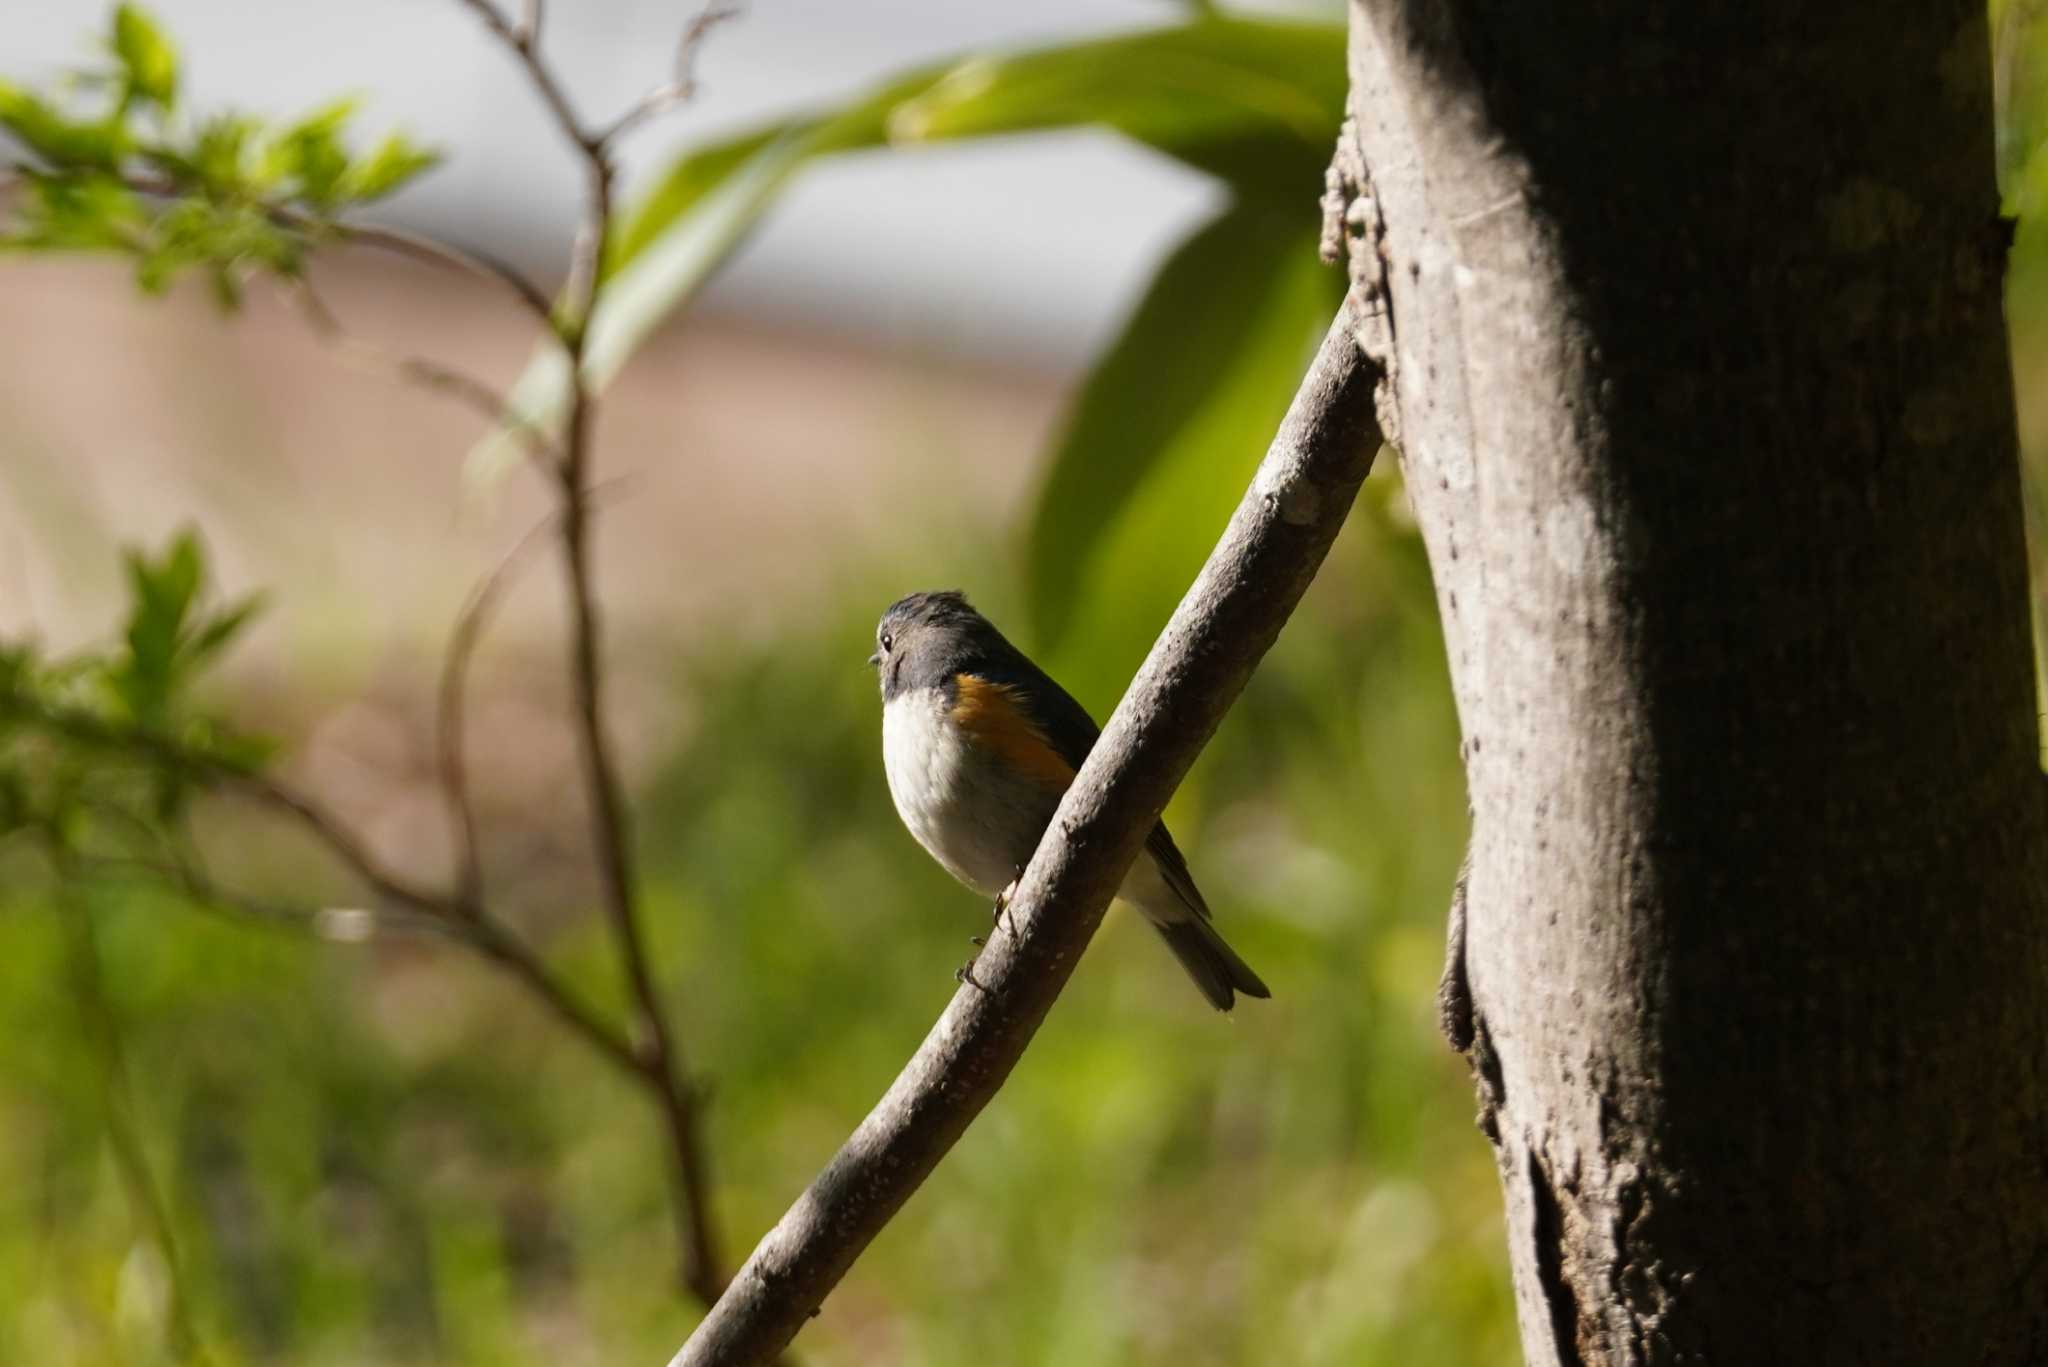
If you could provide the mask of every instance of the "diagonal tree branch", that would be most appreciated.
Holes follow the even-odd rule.
[[[1330,330],[1278,434],[1225,534],[1160,637],[1067,793],[1010,902],[1009,912],[968,980],[881,1101],[752,1255],[669,1367],[740,1367],[768,1360],[790,1341],[867,1245],[922,1183],[1008,1076],[1071,973],[1132,861],[1171,795],[1295,607],[1338,532],[1380,445],[1373,395],[1381,371],[1353,342],[1354,310],[1348,303]]]

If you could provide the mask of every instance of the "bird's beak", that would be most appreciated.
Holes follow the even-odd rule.
[[[878,667],[881,661],[881,656],[879,651],[868,657],[866,663],[872,667]]]

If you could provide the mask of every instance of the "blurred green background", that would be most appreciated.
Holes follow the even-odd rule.
[[[987,366],[852,337],[794,342],[705,308],[656,336],[617,393],[600,465],[631,472],[602,523],[617,634],[615,680],[658,968],[693,1069],[707,1078],[716,1216],[736,1264],[880,1094],[942,1007],[986,910],[919,852],[889,807],[868,649],[879,609],[909,589],[959,585],[1104,717],[1233,506],[1341,285],[1313,262],[1315,173],[1341,68],[1243,92],[1342,40],[1327,23],[1311,36],[1209,32],[1105,63],[1100,49],[924,74],[766,139],[679,161],[660,184],[685,218],[738,162],[796,128],[807,156],[865,146],[919,118],[913,139],[1104,122],[1225,186],[1082,373]],[[1115,911],[1013,1080],[797,1340],[806,1364],[1505,1364],[1517,1359],[1494,1172],[1464,1072],[1434,1024],[1443,914],[1465,827],[1457,738],[1427,570],[1390,462],[1376,472],[1322,576],[1169,813],[1229,937],[1276,990],[1225,1019],[1209,1011],[1147,931]],[[119,1365],[175,1361],[164,1235],[176,1250],[202,1358],[219,1364],[662,1362],[697,1315],[674,1294],[663,1151],[651,1109],[503,979],[434,939],[311,934],[241,922],[134,883],[58,883],[24,850],[0,847],[0,1362]],[[114,543],[196,520],[230,589],[272,588],[264,624],[194,705],[284,737],[285,770],[359,820],[382,851],[431,877],[446,867],[425,749],[441,635],[465,586],[532,517],[515,478],[477,494],[458,460],[472,428],[289,348],[281,315],[209,322],[203,297],[136,303],[117,272],[16,260],[0,283],[76,327],[36,341],[141,373],[100,431],[64,427],[79,397],[37,408],[42,379],[17,337],[0,406],[23,594],[8,629],[69,647],[108,633],[119,606]],[[597,1004],[624,1009],[567,782],[554,602],[536,581],[477,671],[473,709],[493,887],[512,919]],[[2023,218],[2010,306],[2027,448],[2043,451],[2044,281],[2032,15],[1995,3],[2008,208]],[[197,837],[221,878],[287,904],[344,905],[359,893],[299,838],[230,801],[196,811]],[[473,353],[508,378],[525,354],[503,317],[446,333],[403,311],[408,289],[360,268],[336,277],[389,332]],[[654,316],[671,319],[733,245],[724,240],[668,281]],[[292,412],[268,425],[243,384],[280,353]],[[727,454],[776,404],[785,463]],[[1186,77],[1203,45],[1253,56],[1219,83]],[[132,1143],[156,1190],[134,1189]]]

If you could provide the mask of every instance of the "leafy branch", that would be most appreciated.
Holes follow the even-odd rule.
[[[587,171],[587,210],[558,302],[504,262],[391,228],[345,221],[343,215],[392,194],[439,160],[398,133],[361,152],[347,137],[354,107],[344,100],[276,126],[240,113],[195,119],[184,111],[177,53],[159,29],[133,5],[116,9],[104,67],[74,74],[65,102],[0,83],[0,124],[22,145],[0,247],[22,251],[93,250],[131,257],[143,289],[159,293],[188,270],[205,273],[222,308],[238,307],[249,279],[267,275],[290,289],[317,335],[420,386],[451,396],[523,437],[558,500],[550,523],[570,589],[569,664],[603,905],[631,995],[632,1021],[622,1030],[585,1003],[488,907],[460,723],[467,666],[511,562],[482,583],[456,624],[443,666],[436,751],[459,853],[452,889],[424,886],[383,865],[360,837],[310,795],[265,772],[270,747],[185,707],[187,688],[249,619],[253,601],[206,611],[199,543],[181,535],[159,559],[131,555],[131,608],[123,648],[64,662],[45,661],[31,645],[8,645],[0,655],[0,834],[28,831],[50,843],[64,866],[166,880],[197,904],[260,915],[276,912],[210,879],[189,849],[100,851],[115,827],[162,833],[193,793],[229,793],[284,816],[314,838],[378,899],[371,928],[432,928],[501,970],[650,1096],[664,1120],[684,1286],[708,1306],[725,1286],[701,1130],[701,1099],[665,1011],[640,922],[628,810],[605,720],[604,646],[591,558],[595,391],[581,382],[589,319],[604,286],[598,266],[615,216],[615,141],[690,95],[695,48],[731,10],[708,8],[684,29],[674,77],[601,128],[583,124],[540,45],[541,5],[530,2],[515,23],[486,0],[461,0],[515,56]],[[385,353],[351,337],[305,277],[310,256],[336,242],[366,246],[477,276],[507,293],[538,323],[576,377],[558,433],[523,420],[490,385],[434,360]]]
[[[240,112],[193,116],[185,109],[177,51],[141,10],[125,4],[115,10],[104,66],[71,73],[68,98],[60,102],[14,84],[0,81],[0,122],[29,156],[17,169],[15,221],[0,240],[8,248],[111,251],[134,259],[141,288],[160,293],[189,269],[205,271],[223,308],[238,306],[248,277],[260,273],[296,278],[312,250],[330,240],[356,235],[339,221],[341,213],[386,198],[438,162],[438,155],[394,131],[366,151],[351,147],[347,135],[354,103],[336,100],[290,122],[270,123]]]

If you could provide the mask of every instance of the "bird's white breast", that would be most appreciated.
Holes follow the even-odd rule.
[[[1001,773],[952,720],[939,689],[904,692],[884,705],[883,756],[890,791],[899,816],[918,842],[959,881],[987,895],[994,895],[1014,878],[1018,862],[1029,854],[1048,814],[1029,811],[1016,781]]]
[[[977,746],[953,719],[939,689],[904,692],[884,705],[883,742],[886,777],[898,814],[918,842],[961,883],[992,897],[1016,878],[1035,848],[1058,799],[1027,776],[1007,771],[997,759]],[[1144,852],[1137,859],[1118,894],[1156,921],[1172,923],[1193,914],[1162,878],[1152,855]]]

